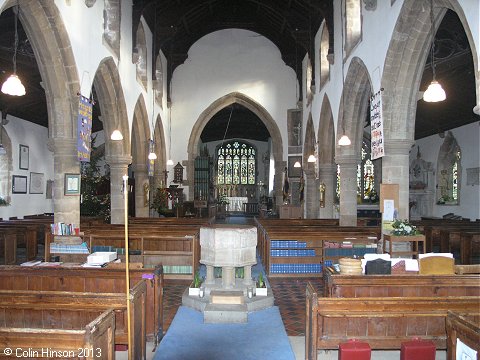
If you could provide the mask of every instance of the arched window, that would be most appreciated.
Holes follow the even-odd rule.
[[[370,144],[364,140],[362,147],[362,154],[361,163],[357,165],[357,203],[376,203],[379,199],[378,192],[376,188],[376,177],[380,176],[376,172],[376,168],[370,156]],[[337,176],[336,193],[337,201],[340,197],[340,166],[337,164]]]
[[[321,38],[319,58],[320,68],[320,89],[322,89],[329,79],[330,73],[330,64],[328,60],[329,40],[329,34],[328,29],[324,21],[324,26],[322,32]]]
[[[345,42],[344,46],[345,52],[346,57],[348,57],[352,50],[360,41],[362,37],[362,19],[361,4],[361,0],[345,0],[345,16],[346,20],[344,25],[345,27]]]
[[[255,185],[256,181],[255,177],[256,171],[256,149],[252,146],[246,143],[236,140],[224,144],[217,148],[217,185]]]
[[[458,205],[460,202],[461,166],[461,150],[456,140],[451,131],[448,131],[440,148],[437,163],[437,204]]]

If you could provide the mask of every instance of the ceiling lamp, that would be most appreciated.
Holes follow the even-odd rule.
[[[309,156],[307,162],[312,163],[314,163],[316,160],[315,156],[312,154],[310,155]]]
[[[300,162],[298,161],[297,160],[294,164],[294,168],[300,168],[301,166]]]
[[[119,131],[121,130],[115,129],[112,133],[110,138],[115,141],[119,141],[123,140],[123,136],[121,132]]]
[[[444,90],[440,84],[436,81],[435,70],[434,52],[435,50],[435,29],[434,25],[433,4],[433,0],[431,0],[430,3],[431,6],[430,11],[430,17],[432,37],[431,56],[432,77],[432,81],[425,92],[424,91],[423,100],[427,102],[438,102],[446,100],[446,94]]]
[[[156,160],[157,158],[157,156],[155,152],[154,151],[154,142],[151,138],[150,143],[150,153],[148,155],[148,159],[151,160]]]
[[[340,139],[339,138],[338,145],[343,146],[347,146],[351,145],[351,141],[347,135],[343,134],[341,138]]]
[[[14,96],[24,96],[26,93],[25,88],[18,76],[16,74],[16,60],[18,44],[18,33],[17,29],[18,17],[18,12],[19,8],[17,4],[15,9],[13,10],[15,15],[15,35],[14,44],[13,67],[13,74],[9,76],[9,77],[3,84],[1,90],[3,93]]]
[[[166,164],[169,166],[173,166],[174,164],[173,160],[172,159],[168,159]]]

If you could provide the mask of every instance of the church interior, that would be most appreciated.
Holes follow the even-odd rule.
[[[0,353],[30,358],[183,359],[354,359],[478,359],[480,336],[480,2],[473,0],[0,0]]]

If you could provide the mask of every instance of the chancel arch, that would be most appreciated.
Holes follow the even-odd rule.
[[[207,108],[202,112],[192,129],[188,144],[188,154],[187,179],[193,179],[195,166],[194,162],[196,157],[200,155],[201,145],[201,136],[204,129],[215,114],[234,103],[245,108],[256,116],[263,124],[270,135],[269,154],[262,154],[262,159],[266,156],[265,162],[270,163],[270,159],[272,159],[275,174],[273,188],[273,193],[277,200],[277,204],[281,201],[282,171],[284,166],[283,153],[283,145],[280,131],[275,121],[263,106],[244,94],[237,92],[233,92],[215,101]],[[194,191],[189,191],[189,198],[193,201]],[[189,180],[188,185],[193,186],[193,182]]]

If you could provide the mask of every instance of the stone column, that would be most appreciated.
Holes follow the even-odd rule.
[[[106,161],[110,168],[110,177],[111,209],[111,224],[124,224],[124,208],[123,185],[123,176],[128,174],[128,166],[132,160],[131,156],[107,156]]]
[[[205,283],[206,285],[210,285],[215,284],[214,270],[214,266],[210,265],[206,265],[206,276]]]
[[[275,161],[275,165],[274,186],[274,195],[276,203],[276,208],[277,214],[279,210],[279,206],[283,204],[283,191],[282,193],[283,185],[283,176],[286,165],[286,161]],[[290,192],[291,194],[291,190],[290,188]]]
[[[336,161],[340,166],[340,226],[357,226],[357,167],[359,160],[356,155],[340,155],[335,158]]]
[[[65,196],[65,173],[80,174],[80,164],[77,156],[76,139],[68,138],[50,138],[47,143],[49,150],[53,152],[54,164],[54,221],[80,225],[80,196]]]
[[[245,286],[248,286],[253,285],[252,276],[252,266],[250,265],[245,265],[244,268],[244,280],[243,282]]]
[[[333,218],[333,210],[335,198],[336,184],[336,164],[319,164],[319,177],[318,186],[323,183],[325,186],[325,207],[321,208],[318,203],[318,205],[320,208],[319,214],[319,218]]]
[[[313,167],[304,170],[305,182],[304,197],[305,207],[306,211],[305,218],[312,219],[318,217],[318,209],[319,205],[318,200],[319,191],[315,177],[315,171]]]
[[[399,204],[394,204],[398,211],[398,218],[403,219],[409,219],[409,152],[413,144],[413,140],[401,139],[387,139],[385,142],[385,155],[382,160],[382,183],[387,184],[399,184]]]
[[[226,289],[230,289],[234,287],[235,285],[235,267],[229,266],[223,266],[222,269],[222,288]]]
[[[155,189],[149,189],[149,178],[147,172],[146,164],[137,164],[132,166],[132,170],[134,171],[135,185],[135,217],[149,217],[149,202],[148,195],[144,192],[149,191],[151,197],[152,195],[153,197]],[[147,191],[145,187],[145,186],[147,186]]]

